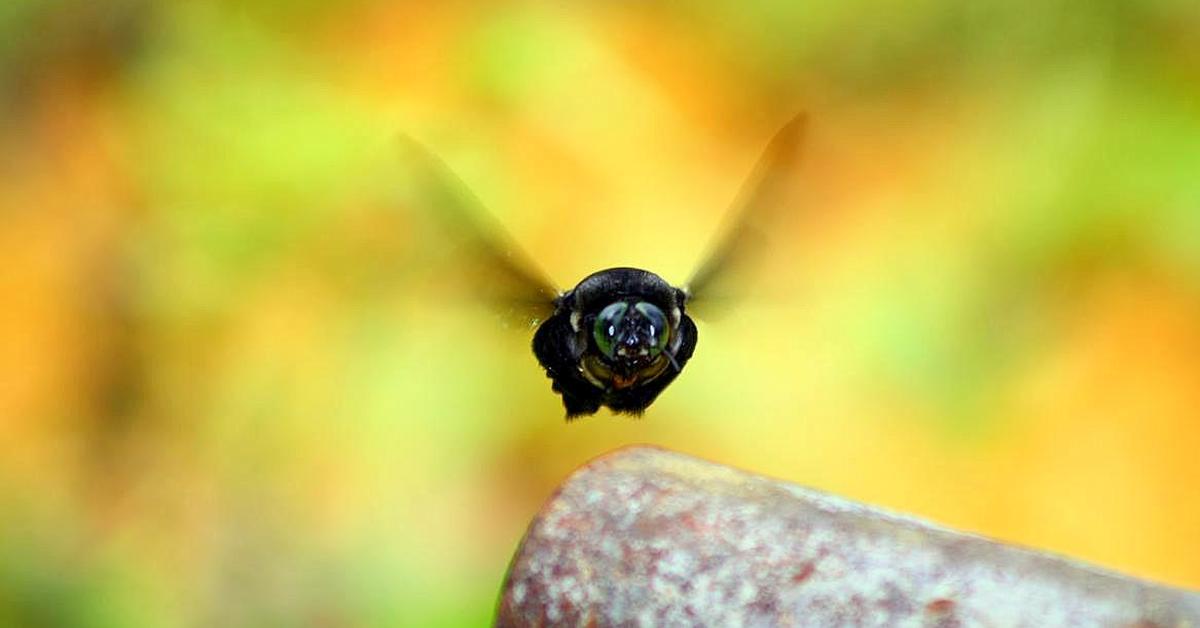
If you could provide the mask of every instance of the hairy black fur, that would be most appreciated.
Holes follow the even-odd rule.
[[[597,272],[557,299],[555,313],[539,327],[533,338],[533,351],[553,383],[553,390],[561,395],[568,418],[595,413],[604,404],[617,413],[640,415],[675,378],[693,354],[697,340],[696,326],[685,312],[685,292],[670,285],[653,273],[635,268],[616,268]],[[672,333],[679,335],[681,340],[673,357],[675,362],[655,378],[624,388],[600,388],[581,373],[581,364],[586,354],[601,355],[590,332],[600,310],[613,301],[635,298],[651,302],[668,314],[678,308],[681,318]],[[579,322],[578,331],[571,325],[573,314]]]

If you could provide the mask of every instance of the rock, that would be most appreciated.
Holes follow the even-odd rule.
[[[1067,559],[947,529],[781,481],[765,478],[661,449],[634,446],[596,459],[569,477],[533,521],[514,558],[502,590],[496,626],[844,626],[1086,626],[1159,627],[1200,626],[1200,594],[1130,578]]]

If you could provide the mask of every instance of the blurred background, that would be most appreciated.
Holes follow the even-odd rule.
[[[905,2],[477,3],[4,0],[0,15],[0,625],[43,626],[456,626],[488,623],[507,561],[543,499],[578,464],[623,444],[652,443],[1178,586],[1200,588],[1200,6],[1194,0]],[[464,273],[428,228],[430,210],[406,191],[398,134],[415,136],[450,163],[527,252],[564,288],[597,269],[634,264],[683,283],[717,231],[726,207],[772,132],[801,109],[811,120],[805,163],[795,176],[804,201],[780,219],[748,284],[756,294],[720,320],[702,321],[696,358],[641,420],[601,413],[569,424],[529,350],[530,331],[510,328],[445,289]]]

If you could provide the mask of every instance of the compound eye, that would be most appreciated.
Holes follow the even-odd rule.
[[[649,332],[651,340],[650,354],[656,355],[665,349],[670,337],[670,329],[664,312],[659,308],[651,303],[643,301],[636,303],[635,308],[645,319],[649,325]]]
[[[594,321],[593,336],[597,346],[605,356],[612,358],[614,354],[616,335],[621,323],[625,316],[629,306],[624,302],[614,302],[603,309]]]

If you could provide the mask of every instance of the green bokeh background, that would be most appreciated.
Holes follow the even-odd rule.
[[[1200,6],[1192,1],[904,2],[474,3],[7,0],[0,9],[0,313],[0,624],[42,626],[456,626],[488,623],[508,558],[537,507],[572,468],[621,444],[650,442],[1184,587],[1200,581],[1200,171]],[[702,321],[695,361],[640,421],[602,413],[569,425],[528,349],[529,336],[458,296],[469,271],[432,226],[437,217],[411,189],[396,137],[415,136],[451,164],[519,243],[564,288],[596,269],[633,264],[682,283],[719,227],[724,210],[771,132],[801,109],[812,119],[804,168],[795,175],[802,200],[774,226],[742,305],[718,320]]]

